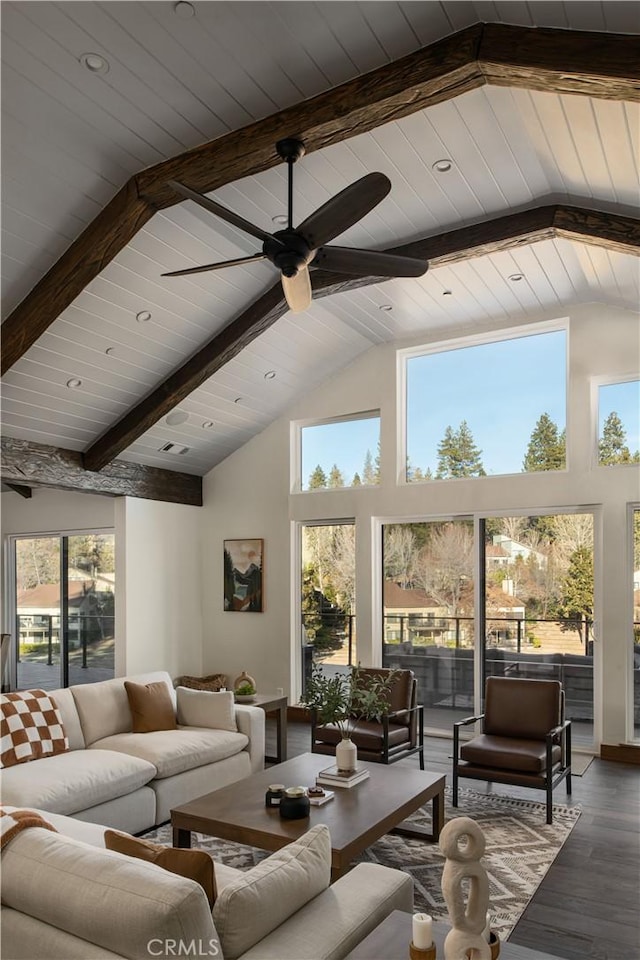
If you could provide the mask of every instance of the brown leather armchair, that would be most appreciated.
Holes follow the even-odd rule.
[[[423,706],[417,704],[417,680],[411,670],[395,670],[396,675],[390,689],[390,712],[382,717],[380,722],[355,719],[350,736],[358,751],[358,757],[363,760],[389,764],[418,752],[420,769],[424,771],[424,753]],[[316,711],[312,709],[312,753],[335,755],[335,748],[341,737],[340,729],[334,724],[316,724]],[[385,668],[359,668],[359,673],[365,685],[368,677],[379,677],[393,672]]]
[[[552,793],[556,785],[565,779],[567,794],[571,795],[571,721],[564,719],[564,692],[559,681],[491,677],[486,680],[484,714],[454,723],[454,741],[452,801],[454,807],[458,807],[458,778],[462,777],[546,790],[546,823],[552,823]],[[459,738],[461,727],[483,720],[483,733],[460,746]]]

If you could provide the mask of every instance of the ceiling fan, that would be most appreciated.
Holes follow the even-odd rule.
[[[267,259],[280,270],[284,294],[289,307],[294,312],[302,312],[310,306],[312,297],[309,267],[317,268],[359,276],[386,277],[420,277],[428,270],[428,263],[422,260],[370,250],[326,245],[373,209],[390,191],[391,183],[384,174],[377,172],[366,175],[341,191],[303,221],[297,228],[293,228],[293,165],[305,154],[304,143],[298,139],[288,138],[276,142],[277,154],[288,164],[288,202],[287,225],[284,229],[269,233],[208,197],[175,180],[167,182],[180,195],[197,203],[220,218],[262,241],[262,252],[241,258],[165,273],[161,276],[183,276]]]

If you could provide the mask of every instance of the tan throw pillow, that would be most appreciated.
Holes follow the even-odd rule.
[[[221,941],[223,955],[228,960],[234,960],[242,955],[330,885],[331,843],[329,831],[326,825],[320,824],[313,827],[299,839],[273,854],[237,879],[223,887],[216,901],[213,912],[214,923]]]
[[[185,687],[178,687],[176,691],[177,701],[177,713],[178,721],[181,725],[231,731],[236,732],[238,728],[236,723],[234,697],[233,692],[214,692],[189,689]]]
[[[139,684],[126,680],[124,684],[127,695],[132,716],[132,732],[137,733],[144,733],[163,730],[176,729],[176,719],[173,705],[167,684],[162,681],[154,682],[147,684]]]
[[[167,847],[112,830],[106,830],[104,836],[106,849],[155,864],[170,872],[195,881],[201,885],[207,897],[210,908],[214,905],[216,898],[216,885],[214,863],[210,856],[203,851]]]

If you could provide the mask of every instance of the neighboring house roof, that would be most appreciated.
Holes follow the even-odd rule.
[[[19,592],[17,596],[17,607],[19,611],[27,609],[44,609],[55,608],[60,605],[60,584],[47,583]],[[72,580],[68,584],[68,598],[71,605],[79,605],[87,594],[92,591],[94,585],[91,580],[76,581]]]
[[[446,605],[426,594],[421,588],[404,588],[395,581],[385,580],[383,590],[383,595],[385,610],[412,611],[441,611],[446,609]],[[491,585],[487,589],[487,610],[509,611],[525,611],[525,602],[520,598],[514,597],[504,592],[501,588]],[[462,593],[460,611],[473,611],[473,591],[471,587],[467,587]]]

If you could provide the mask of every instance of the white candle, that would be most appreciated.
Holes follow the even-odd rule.
[[[486,924],[483,931],[483,937],[488,943],[490,940],[490,922],[491,918],[488,912],[486,915]]]
[[[431,947],[433,942],[432,931],[432,917],[423,913],[417,913],[413,915],[412,936],[413,944],[416,949],[425,950]]]

